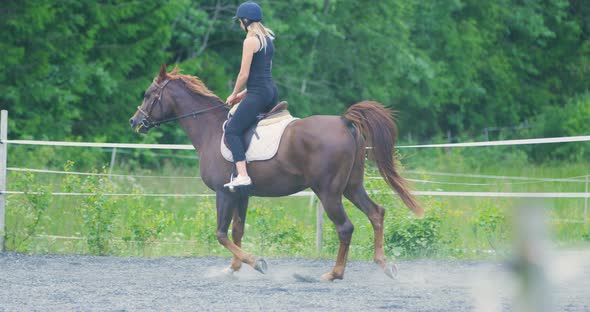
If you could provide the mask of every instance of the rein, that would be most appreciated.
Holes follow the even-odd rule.
[[[154,81],[160,90],[158,95],[152,104],[150,108],[149,113],[145,111],[138,105],[138,110],[144,117],[141,122],[141,125],[147,129],[158,127],[162,124],[190,117],[196,118],[197,115],[219,108],[225,107],[225,105],[219,105],[195,111],[178,116],[158,121],[151,121],[150,114],[156,104],[160,104],[161,97],[166,86],[170,81],[169,79],[166,79],[162,85],[159,84]]]

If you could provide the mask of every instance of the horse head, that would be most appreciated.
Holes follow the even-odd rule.
[[[165,123],[190,117],[196,118],[200,114],[215,110],[219,110],[223,108],[227,111],[226,107],[220,99],[204,85],[198,77],[180,74],[177,66],[168,74],[165,64],[162,64],[160,72],[154,79],[152,83],[145,92],[143,101],[129,121],[133,131],[145,134],[150,129]]]
[[[172,108],[174,103],[173,99],[169,92],[167,92],[166,87],[171,80],[168,75],[165,64],[162,64],[160,72],[154,79],[145,92],[142,104],[138,107],[136,112],[129,120],[132,130],[136,132],[145,134],[150,129],[158,126],[172,117],[174,113]],[[173,72],[178,70],[176,67]]]

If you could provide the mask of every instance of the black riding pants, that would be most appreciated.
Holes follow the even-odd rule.
[[[278,102],[278,91],[273,82],[263,87],[252,88],[248,87],[247,93],[231,119],[226,126],[225,135],[228,146],[235,162],[241,161],[245,160],[245,154],[243,138],[245,131],[251,127],[256,121],[257,115],[270,111]]]

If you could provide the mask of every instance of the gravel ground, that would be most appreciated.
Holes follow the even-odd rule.
[[[208,257],[186,258],[167,257],[154,259],[101,257],[70,255],[26,255],[11,253],[0,253],[0,311],[237,311],[504,311],[513,309],[512,299],[516,289],[506,265],[491,262],[447,261],[398,261],[399,274],[396,280],[390,280],[370,262],[349,262],[344,280],[330,283],[315,280],[332,266],[332,260],[288,259],[269,259],[269,272],[265,276],[247,267],[232,277],[222,275],[221,270],[229,263],[229,259]],[[552,292],[556,311],[590,311],[590,262],[583,258],[565,259],[560,265],[563,269],[556,275]],[[295,279],[293,273],[311,277],[308,280]]]

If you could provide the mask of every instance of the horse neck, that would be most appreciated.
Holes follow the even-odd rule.
[[[187,117],[179,120],[182,127],[195,149],[200,152],[213,148],[220,143],[222,135],[222,125],[226,118],[227,113],[226,109],[219,108],[204,112],[193,117]],[[188,97],[191,99],[178,104],[176,113],[177,116],[219,105],[224,105],[216,99],[203,96],[196,96],[194,97]]]

